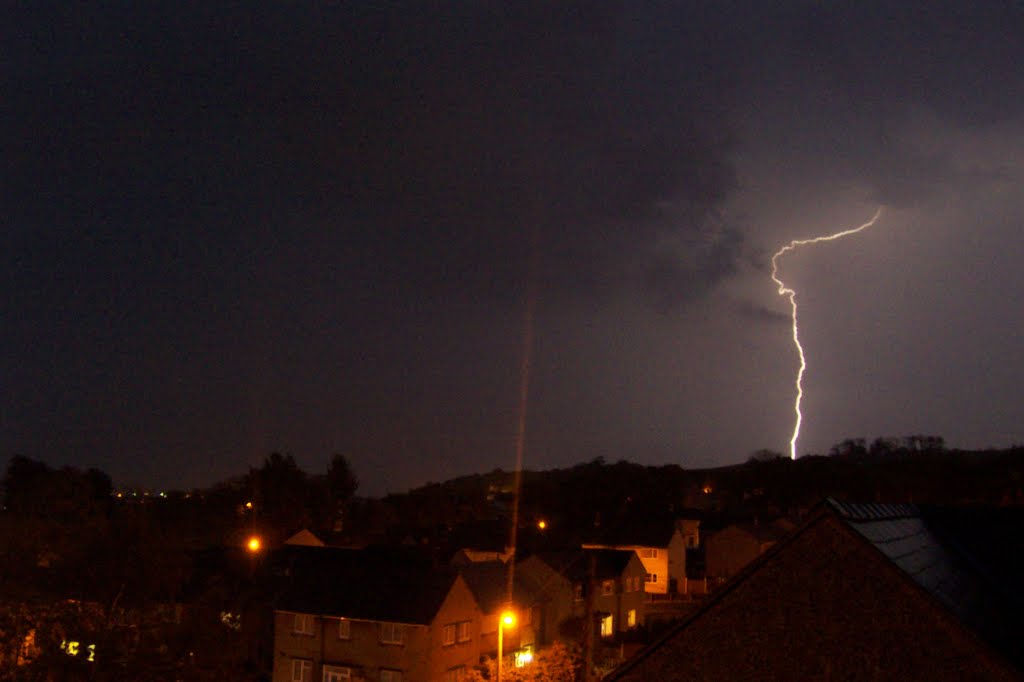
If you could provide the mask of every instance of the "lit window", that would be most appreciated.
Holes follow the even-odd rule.
[[[637,622],[637,618],[636,609],[630,609],[627,613],[627,626],[631,628],[636,627]]]
[[[294,616],[293,631],[295,634],[308,635],[314,635],[313,624],[313,616],[310,614],[302,614],[296,613]]]
[[[381,669],[379,678],[380,682],[402,682],[402,672],[397,670]]]
[[[602,583],[602,595],[607,596],[614,594],[614,580],[604,580]]]
[[[404,644],[404,631],[402,624],[384,622],[380,624],[380,642],[386,644]]]
[[[307,659],[294,659],[292,662],[292,667],[291,682],[312,682],[312,661]]]
[[[468,642],[471,638],[471,621],[462,621],[457,624],[457,642]]]
[[[450,624],[443,627],[443,633],[442,642],[444,646],[455,644],[456,628],[455,624]]]
[[[527,646],[522,649],[515,652],[514,655],[514,663],[516,668],[522,668],[529,664],[534,660],[532,646]]]
[[[338,627],[338,638],[341,639],[346,639],[346,640],[351,638],[351,621],[343,618],[339,620]]]
[[[322,678],[323,682],[346,682],[352,679],[351,669],[347,667],[324,665]]]
[[[601,618],[600,625],[600,633],[602,637],[610,637],[614,634],[613,623],[613,615],[608,615]]]

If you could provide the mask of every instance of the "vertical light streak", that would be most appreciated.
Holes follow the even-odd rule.
[[[535,314],[538,295],[538,280],[540,237],[539,223],[535,221],[531,236],[531,249],[528,267],[524,308],[522,348],[520,364],[520,375],[518,417],[515,444],[515,455],[516,463],[514,472],[512,521],[509,542],[512,554],[507,563],[507,603],[511,604],[513,599],[519,511],[523,461],[525,442],[533,346]],[[499,622],[499,630],[503,627]]]
[[[790,443],[790,456],[794,461],[797,456],[797,443],[803,418],[801,410],[801,404],[803,395],[802,382],[807,366],[805,354],[799,338],[798,317],[798,308],[796,300],[796,291],[786,286],[778,276],[778,259],[782,256],[800,246],[835,240],[858,233],[875,224],[882,214],[881,206],[869,221],[855,228],[817,237],[792,241],[775,252],[771,259],[772,269],[771,277],[777,286],[779,295],[788,297],[791,306],[792,334],[800,361],[795,384],[797,393],[794,405],[795,419],[795,424]]]

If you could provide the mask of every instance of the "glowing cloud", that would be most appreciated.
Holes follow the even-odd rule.
[[[827,235],[806,239],[794,240],[774,253],[772,257],[772,279],[778,287],[778,295],[787,296],[791,305],[792,334],[800,362],[795,383],[797,392],[794,406],[795,416],[795,424],[790,443],[790,457],[795,460],[797,455],[797,443],[802,423],[801,401],[803,396],[802,381],[807,365],[804,351],[799,339],[798,318],[798,308],[796,300],[796,291],[786,286],[778,276],[778,259],[782,256],[800,246],[835,240],[858,233],[875,224],[880,217],[883,209],[879,208],[869,221],[857,227]]]

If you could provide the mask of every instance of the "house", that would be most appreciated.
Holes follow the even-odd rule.
[[[284,541],[284,545],[292,545],[314,547],[322,547],[326,544],[313,533],[307,529],[302,529]]]
[[[723,582],[737,573],[745,566],[773,546],[787,531],[783,524],[733,523],[716,532],[707,534],[704,541],[705,576],[714,584]]]
[[[292,547],[287,569],[288,581],[275,606],[273,682],[336,682],[352,680],[371,682],[446,682],[460,679],[473,667],[479,664],[481,653],[480,635],[481,611],[465,580],[453,569],[435,566],[424,554],[409,550],[374,548],[360,550]]]
[[[480,646],[482,655],[492,658],[497,656],[499,623],[502,615],[508,609],[516,615],[513,627],[506,627],[503,633],[503,657],[510,658],[506,662],[520,667],[530,660],[541,644],[536,627],[541,621],[542,599],[518,573],[513,573],[513,590],[510,598],[508,591],[509,574],[515,567],[511,564],[499,560],[458,564],[457,569],[473,594],[481,611]]]
[[[654,519],[641,522],[620,525],[602,532],[592,540],[581,545],[586,549],[630,550],[637,553],[646,571],[644,591],[650,594],[664,594],[685,591],[687,549],[699,546],[699,521],[692,519]]]
[[[911,505],[853,504],[828,500],[817,507],[803,524],[736,575],[691,616],[604,679],[616,682],[748,679],[1020,680],[1024,675],[1024,650],[1019,646],[1024,630],[1024,600],[1019,585],[1024,565],[1024,508],[928,508]]]
[[[646,570],[636,553],[632,550],[582,549],[536,554],[523,561],[516,570],[542,603],[535,627],[539,641],[544,644],[581,636],[587,609],[594,615],[594,636],[610,638],[643,625],[646,599],[644,588]]]

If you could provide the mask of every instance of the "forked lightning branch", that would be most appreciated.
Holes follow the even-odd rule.
[[[777,250],[772,257],[772,279],[778,287],[778,294],[788,297],[791,309],[792,331],[793,340],[799,357],[799,367],[795,383],[796,389],[796,396],[794,405],[795,417],[795,424],[790,443],[790,459],[797,459],[797,444],[803,419],[801,409],[803,394],[802,380],[807,367],[806,357],[799,338],[798,315],[798,308],[795,290],[786,286],[778,275],[778,262],[779,258],[801,246],[824,242],[837,240],[860,232],[875,224],[880,217],[883,209],[879,208],[873,217],[867,222],[855,228],[817,237],[806,239],[794,240]]]

